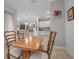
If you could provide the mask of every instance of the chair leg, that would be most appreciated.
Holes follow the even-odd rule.
[[[48,52],[48,59],[50,59],[50,54]]]
[[[48,55],[48,59],[50,59],[50,55]]]
[[[8,54],[7,53],[7,58],[10,59],[10,55]]]
[[[17,58],[15,59],[19,59],[21,58]]]

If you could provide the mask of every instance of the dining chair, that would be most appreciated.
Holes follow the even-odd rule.
[[[22,39],[24,39],[24,31],[19,30],[18,32],[17,30],[17,35],[19,40]]]
[[[7,54],[7,58],[10,59],[12,59],[9,57],[12,57],[16,59],[19,59],[22,53],[20,49],[16,48],[15,48],[11,45],[16,42],[16,32],[14,31],[5,31],[4,34],[7,46],[7,50],[8,50]]]
[[[56,38],[56,34],[58,33],[54,31],[50,31],[49,39],[47,44],[47,48],[44,47],[43,45],[41,45],[40,49],[39,49],[40,51],[37,52],[37,53],[33,53],[31,52],[31,56],[30,56],[30,59],[46,59],[46,58],[50,59],[51,56],[52,50],[53,49],[53,45],[54,45],[55,39]],[[44,52],[44,53],[41,53],[41,52]],[[46,55],[46,54],[48,54]],[[47,56],[47,55],[49,55]],[[44,42],[43,42],[44,43]],[[46,43],[46,42],[45,43]]]
[[[42,45],[40,50],[41,52],[45,52],[48,56],[48,59],[50,59],[53,47],[55,40],[57,32],[53,31],[51,31],[49,37],[48,44],[47,45],[47,49],[42,48],[45,46]]]

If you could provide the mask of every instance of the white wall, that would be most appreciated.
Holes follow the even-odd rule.
[[[6,17],[7,17],[11,18],[8,16],[4,16],[4,20],[5,30],[15,30],[16,28],[16,16],[17,18],[16,14],[17,15],[16,11],[12,8],[5,4],[4,9],[5,13],[5,15],[8,14],[14,15],[12,16],[13,18],[13,20],[8,19],[7,21]]]
[[[50,15],[52,15],[51,18],[51,30],[53,30],[57,32],[57,38],[56,36],[55,46],[57,46],[64,47],[65,45],[65,27],[64,14],[64,1],[62,0],[57,0],[53,2],[50,2],[50,7],[52,12],[55,10],[60,10],[62,13],[62,17],[58,17],[57,19],[57,17],[53,17],[53,14]]]
[[[66,34],[65,38],[66,37],[65,41],[67,50],[71,56],[74,56],[74,21],[72,20],[73,21],[68,21],[67,16],[67,12],[69,9],[70,8],[73,6],[74,6],[74,0],[65,0],[65,15],[66,13],[65,17],[66,15],[65,22],[66,20],[65,25],[65,34],[66,32],[65,36]]]

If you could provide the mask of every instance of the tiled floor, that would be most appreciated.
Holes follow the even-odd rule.
[[[68,54],[64,49],[54,48],[51,56],[51,59],[72,59],[74,58],[71,58]],[[30,58],[31,59],[47,59],[48,58],[47,54],[39,52],[35,53],[34,52]],[[6,56],[6,50],[5,53],[5,59],[7,59]],[[15,58],[10,58],[13,59]],[[22,57],[21,59],[23,59]]]
[[[69,56],[69,55],[64,49],[54,48],[52,54],[51,59],[74,59]]]

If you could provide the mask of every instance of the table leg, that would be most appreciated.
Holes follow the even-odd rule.
[[[25,50],[23,50],[23,59],[29,59],[30,56],[29,51]]]

